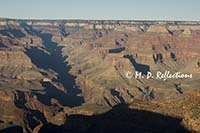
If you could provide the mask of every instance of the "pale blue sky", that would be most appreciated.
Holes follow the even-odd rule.
[[[0,16],[3,17],[14,18],[18,18],[25,19],[23,18],[42,19],[106,19],[113,20],[111,19],[126,20],[185,20],[200,21],[200,0],[0,0]]]

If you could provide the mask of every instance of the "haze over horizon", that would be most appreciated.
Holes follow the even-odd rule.
[[[199,9],[200,1],[198,0],[184,0],[180,1],[168,0],[169,1],[163,0],[156,0],[152,1],[146,0],[127,0],[121,1],[109,0],[103,0],[99,1],[95,0],[56,0],[58,1],[50,0],[22,0],[13,2],[12,0],[2,0],[0,7],[0,17],[8,18],[21,19],[74,19],[97,20],[165,20],[188,21],[200,21],[200,17],[198,13],[200,12],[200,7]]]

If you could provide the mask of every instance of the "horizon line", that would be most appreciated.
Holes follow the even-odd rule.
[[[2,19],[9,20],[19,20],[32,21],[30,20],[37,21],[68,21],[66,20],[73,21],[139,21],[154,22],[154,21],[157,22],[200,22],[200,20],[180,20],[176,19],[178,20],[170,19],[98,19],[82,18],[22,18],[8,17],[4,17],[0,16],[0,20],[4,20]]]

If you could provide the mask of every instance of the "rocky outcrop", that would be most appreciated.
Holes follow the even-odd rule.
[[[0,67],[22,67],[31,68],[32,66],[31,60],[28,57],[23,51],[7,50],[5,50],[1,49],[0,52],[1,59],[0,62]]]
[[[59,20],[24,20],[0,19],[0,106],[3,108],[9,108],[10,111],[0,110],[0,130],[13,125],[18,125],[22,127],[24,131],[33,132],[37,132],[50,123],[59,126],[65,125],[71,127],[77,127],[72,125],[65,123],[70,116],[75,114],[91,116],[102,113],[118,104],[133,103],[133,101],[139,104],[141,102],[158,103],[162,103],[179,100],[190,92],[199,88],[200,84],[198,83],[199,77],[200,39],[200,22],[183,22],[161,21],[113,21]],[[150,70],[155,76],[157,71],[166,72],[164,71],[188,73],[193,75],[191,79],[157,79],[153,78],[147,79],[147,75]],[[136,72],[140,72],[144,78],[135,78]],[[150,106],[144,104],[144,106],[150,108]],[[162,108],[170,109],[167,106]],[[87,123],[83,128],[88,127]]]

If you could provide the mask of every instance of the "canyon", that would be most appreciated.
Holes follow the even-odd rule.
[[[57,132],[128,132],[185,132],[200,131],[199,125],[200,123],[200,94],[199,90],[200,86],[200,22],[172,21],[155,21],[103,20],[21,20],[1,18],[0,21],[0,130],[3,132],[48,132],[52,131]],[[153,78],[148,79],[146,78],[140,79],[134,78],[136,72],[141,72],[145,78],[148,71],[155,75],[159,71],[163,72],[168,71],[174,73],[178,72],[192,74],[192,78],[183,78],[160,80]],[[126,78],[126,72],[133,72],[133,78]]]

